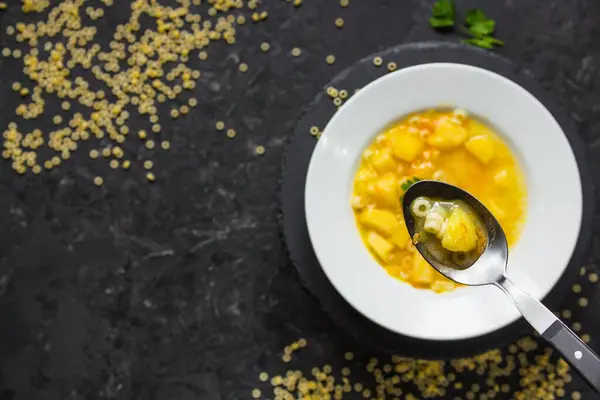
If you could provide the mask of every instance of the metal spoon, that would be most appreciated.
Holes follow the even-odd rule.
[[[557,349],[571,366],[578,371],[596,392],[600,393],[600,358],[572,331],[539,301],[513,283],[507,276],[506,268],[508,259],[508,249],[506,236],[498,222],[487,208],[473,196],[455,186],[435,181],[419,181],[411,186],[404,194],[402,207],[406,225],[411,236],[415,235],[415,221],[410,209],[411,202],[419,196],[445,200],[463,200],[479,216],[488,233],[487,245],[480,257],[467,269],[454,269],[445,265],[428,251],[426,242],[417,242],[416,248],[426,261],[442,274],[458,283],[471,286],[492,285],[503,291],[514,303],[522,315],[537,332]]]

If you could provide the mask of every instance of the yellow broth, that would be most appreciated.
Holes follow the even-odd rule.
[[[364,152],[355,177],[351,202],[363,242],[378,262],[392,276],[417,287],[442,292],[454,289],[457,285],[444,277],[427,264],[414,247],[405,226],[401,208],[401,196],[408,186],[417,179],[431,179],[453,184],[471,193],[486,205],[498,220],[506,234],[509,246],[514,245],[518,240],[525,217],[526,201],[527,194],[523,174],[516,158],[510,149],[490,127],[461,110],[447,111],[430,110],[410,115],[382,131]]]
[[[480,257],[487,244],[487,233],[482,222],[472,209],[462,200],[433,199],[426,197],[418,197],[411,202],[410,211],[414,218],[416,232],[413,236],[414,245],[421,244],[420,250],[429,253],[428,260],[434,259],[444,265],[454,268],[461,269],[468,268]]]

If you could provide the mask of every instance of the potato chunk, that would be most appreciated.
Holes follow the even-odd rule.
[[[388,173],[376,181],[372,189],[371,194],[372,198],[381,203],[394,207],[399,205],[398,187],[397,180],[396,176],[392,173]]]
[[[424,144],[421,138],[417,134],[413,134],[407,131],[401,131],[394,137],[393,144],[393,152],[395,156],[404,161],[408,162],[412,162],[421,152],[423,150]]]
[[[396,163],[393,158],[392,154],[392,150],[388,148],[382,148],[384,149],[379,149],[372,155],[370,159],[371,163],[379,173],[384,173],[392,171],[396,169]]]
[[[355,194],[360,196],[364,196],[368,194],[368,189],[369,185],[372,181],[376,180],[378,175],[374,169],[370,166],[365,166],[360,169],[357,173],[355,180],[354,187]]]
[[[486,165],[490,162],[495,155],[495,147],[493,141],[493,139],[489,136],[480,135],[472,137],[465,142],[465,148],[483,164]]]
[[[367,227],[375,230],[379,233],[385,236],[390,236],[400,229],[400,224],[395,214],[390,211],[378,209],[366,209],[360,215],[360,222]]]
[[[498,185],[506,188],[510,188],[516,186],[516,178],[514,170],[510,168],[503,168],[496,173],[493,178],[494,182]]]
[[[426,262],[420,254],[415,253],[413,257],[412,274],[412,279],[416,284],[426,286],[430,285],[434,279],[434,272],[433,268]]]
[[[467,125],[467,129],[470,136],[481,136],[479,135],[489,136],[494,135],[493,131],[487,126],[483,123],[477,120],[473,119],[470,119]]]
[[[393,245],[387,241],[384,237],[381,236],[377,233],[372,231],[367,234],[367,242],[374,252],[384,261],[388,259],[393,248]]]
[[[497,220],[503,220],[506,218],[506,214],[505,210],[500,207],[494,199],[490,199],[484,202],[486,206]]]
[[[399,221],[398,226],[392,234],[390,240],[394,245],[401,249],[406,248],[412,240],[405,224],[404,221]]]
[[[477,229],[472,216],[461,207],[455,207],[452,211],[446,223],[446,227],[442,239],[442,246],[448,250],[455,252],[468,252],[476,248],[477,244]]]
[[[463,143],[467,137],[467,131],[459,122],[447,117],[443,117],[439,119],[432,136],[427,137],[427,141],[431,146],[442,149],[448,149],[456,147]]]

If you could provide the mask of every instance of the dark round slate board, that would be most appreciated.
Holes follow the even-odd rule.
[[[299,274],[303,284],[320,302],[334,322],[357,340],[381,351],[413,357],[441,359],[468,356],[506,344],[532,330],[523,319],[490,334],[472,339],[457,341],[428,341],[400,335],[381,327],[360,314],[341,297],[326,277],[317,260],[309,238],[305,219],[304,192],[307,169],[316,141],[309,133],[310,126],[317,126],[322,130],[337,109],[322,91],[306,109],[298,122],[284,160],[281,181],[280,205],[281,211],[280,225],[289,256]],[[339,89],[346,89],[350,93],[387,73],[386,63],[394,61],[399,69],[420,64],[436,62],[452,62],[471,65],[491,70],[512,80],[528,90],[544,104],[560,124],[575,153],[583,185],[583,219],[579,240],[569,265],[558,283],[544,300],[545,304],[555,311],[574,282],[581,264],[585,259],[590,238],[593,209],[593,190],[582,143],[578,136],[574,125],[562,107],[529,73],[510,61],[493,53],[464,45],[442,42],[425,42],[400,45],[369,56],[359,61],[336,76],[329,84]],[[382,56],[385,64],[378,68],[372,62],[374,56]],[[400,318],[402,309],[407,305],[398,305]]]

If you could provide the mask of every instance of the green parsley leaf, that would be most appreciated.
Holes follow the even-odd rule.
[[[495,27],[495,21],[488,18],[481,10],[477,9],[473,9],[468,11],[465,18],[466,24],[469,30],[473,35],[478,37],[487,36],[493,34]]]
[[[465,16],[465,26],[458,26],[461,31],[471,37],[462,41],[464,43],[488,49],[492,49],[497,46],[503,46],[504,42],[492,36],[495,30],[495,21],[487,17],[483,11],[479,9],[472,9],[467,12]],[[432,14],[429,20],[430,26],[435,29],[442,28],[451,28],[455,26],[455,20],[456,14],[454,0],[437,0],[433,5]]]
[[[401,184],[401,188],[404,192],[408,190],[410,187],[411,186],[421,180],[417,177],[413,177],[412,179],[409,179],[405,181]]]
[[[439,0],[434,3],[432,10],[432,15],[429,20],[430,25],[434,28],[445,28],[454,26],[455,22],[455,6],[453,0]]]
[[[463,43],[474,45],[482,48],[491,49],[497,46],[503,46],[504,42],[491,36],[494,32],[495,28],[495,21],[487,17],[484,12],[479,9],[468,10],[465,18],[466,28],[466,33],[474,37],[463,41]]]
[[[494,44],[489,40],[489,37],[484,37],[482,38],[472,38],[463,40],[462,43],[467,44],[473,45],[479,47],[487,49],[492,49],[494,48]]]

